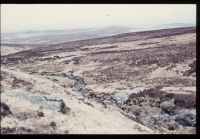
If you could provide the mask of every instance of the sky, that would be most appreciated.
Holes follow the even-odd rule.
[[[164,24],[181,23],[196,24],[196,4],[1,4],[1,33],[10,32],[14,32],[30,30],[48,30],[61,29],[84,28],[98,27],[111,26],[122,26],[137,27],[141,28],[146,27],[156,26]]]

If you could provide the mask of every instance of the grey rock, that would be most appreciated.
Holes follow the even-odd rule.
[[[85,83],[83,80],[76,80],[76,81],[73,87],[73,90],[79,92],[84,92],[86,84]]]
[[[173,101],[165,101],[160,104],[162,110],[167,113],[172,115],[173,114],[174,114],[175,105]]]
[[[142,116],[138,118],[140,119],[138,119],[142,124],[147,125],[153,125],[154,124],[156,119],[154,117],[150,116],[146,115],[148,116]]]
[[[196,125],[196,110],[192,109],[194,110],[182,110],[178,112],[180,113],[176,114],[176,120],[175,118],[176,122],[177,122],[183,126],[183,127],[188,126],[190,126],[195,127]]]
[[[78,77],[73,75],[73,71],[72,71],[68,73],[70,74],[69,75],[65,75],[70,79],[75,81],[75,82],[73,86],[73,89],[74,91],[82,93],[82,92],[87,91],[86,86],[86,84],[82,78]]]
[[[143,106],[149,106],[151,102],[151,98],[148,96],[147,95],[144,99]]]
[[[128,100],[129,96],[125,91],[120,91],[116,93],[115,93],[113,98],[115,99],[118,105],[120,105],[120,106],[124,104],[124,102]]]
[[[42,108],[48,109],[51,110],[58,110],[58,111],[62,110],[65,106],[65,104],[63,100],[59,98],[51,98],[48,96],[41,95],[40,93],[34,93],[33,95],[33,93],[20,90],[13,90],[9,92],[9,95],[16,97],[16,98],[31,102],[33,104],[38,105]]]

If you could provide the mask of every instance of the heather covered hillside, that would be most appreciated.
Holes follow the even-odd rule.
[[[53,134],[156,134],[196,134],[196,27],[183,27],[157,30],[133,32],[124,33],[110,36],[65,42],[48,46],[38,47],[1,56],[1,134],[19,133],[28,134],[32,133],[37,134],[42,133]]]

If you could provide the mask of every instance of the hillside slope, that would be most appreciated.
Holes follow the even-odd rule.
[[[13,54],[6,55],[1,57],[1,103],[5,106],[0,108],[3,112],[1,124],[1,133],[45,133],[74,134],[79,133],[88,134],[143,134],[166,133],[178,134],[183,133],[194,134],[196,131],[196,63],[196,29],[191,26],[186,28],[180,28],[128,33],[107,37],[84,40],[65,43],[23,51]]]

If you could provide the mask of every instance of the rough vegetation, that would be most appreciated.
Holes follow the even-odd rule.
[[[194,27],[169,29],[131,33],[126,33],[108,37],[77,41],[23,51],[2,56],[1,63],[1,134],[38,134],[42,133],[49,134],[74,134],[78,133],[115,134],[152,134],[157,133],[178,134],[182,133],[195,134],[196,128],[196,31]]]

